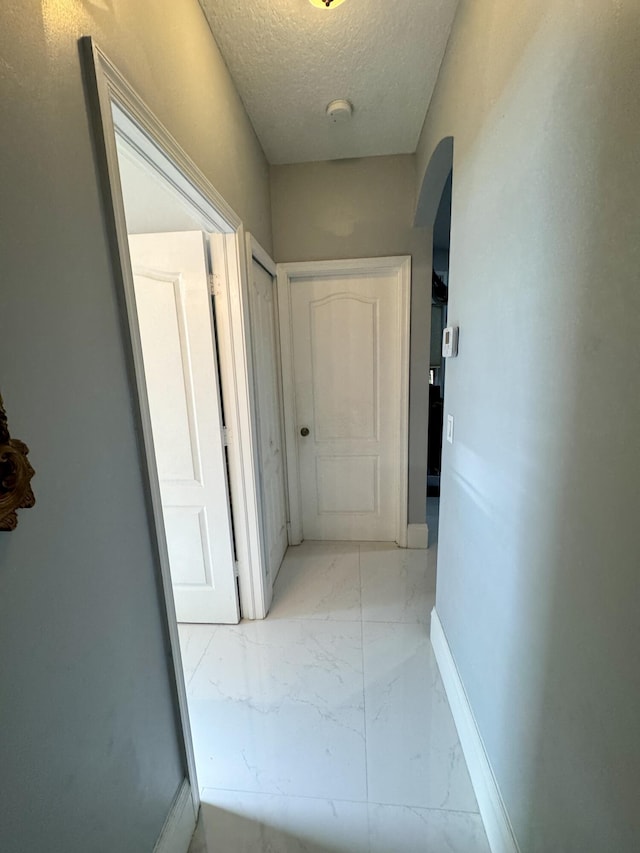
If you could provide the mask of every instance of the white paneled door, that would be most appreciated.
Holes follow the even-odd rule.
[[[403,340],[407,294],[403,290],[397,270],[377,269],[370,264],[370,270],[332,275],[326,268],[313,275],[290,277],[291,368],[295,403],[295,429],[299,475],[302,534],[305,539],[364,540],[398,540],[403,478],[401,468],[403,433],[402,407],[406,405],[403,374]]]
[[[260,489],[261,495],[266,579],[268,586],[272,585],[287,549],[287,514],[283,439],[280,358],[277,328],[276,284],[272,275],[253,258],[250,270],[250,307],[254,376],[260,464]]]
[[[148,398],[177,617],[179,622],[236,623],[239,619],[218,371],[205,242],[202,232],[177,232],[129,236],[130,249]]]

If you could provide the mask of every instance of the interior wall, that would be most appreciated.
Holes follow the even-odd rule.
[[[429,345],[431,290],[431,239],[426,229],[413,228],[416,194],[415,156],[398,155],[275,166],[271,167],[271,191],[275,261],[284,262],[406,255],[412,255],[410,414],[409,433],[409,523],[424,524],[426,517],[426,475]]]
[[[636,796],[640,783],[640,739],[636,736],[640,678],[635,651],[639,646],[640,460],[640,396],[637,392],[640,355],[639,220],[640,6],[636,0],[610,0],[596,4],[551,0],[515,5],[507,0],[462,0],[418,151],[419,186],[433,150],[445,135],[455,138],[450,281],[449,321],[460,326],[459,357],[447,362],[447,412],[455,417],[454,445],[444,444],[438,571],[437,608],[523,853],[630,851],[637,849],[640,827]]]
[[[13,434],[30,446],[37,506],[21,513],[17,531],[0,534],[0,789],[0,849],[5,853],[66,853],[70,851],[134,853],[152,850],[185,771],[175,707],[175,692],[137,440],[120,310],[114,282],[76,39],[91,33],[266,248],[271,246],[268,174],[265,160],[196,0],[121,0],[117,3],[68,0],[4,2],[0,32],[0,95],[4,127],[0,168],[0,253],[3,277],[0,292],[0,384]]]

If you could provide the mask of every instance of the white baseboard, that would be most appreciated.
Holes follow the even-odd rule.
[[[189,781],[185,778],[176,796],[157,842],[154,848],[154,853],[187,853],[196,825],[197,817]]]
[[[471,707],[436,610],[432,610],[430,636],[435,655],[455,722],[489,843],[492,853],[520,853],[500,792],[483,745]]]
[[[426,523],[423,524],[408,524],[407,529],[407,548],[412,549],[428,549],[428,527]]]

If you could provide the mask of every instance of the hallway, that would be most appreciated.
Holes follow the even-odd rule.
[[[429,618],[435,597],[435,551],[410,551],[379,543],[306,543],[287,552],[276,585],[274,603],[268,619],[231,626],[179,625],[202,804],[201,819],[190,853],[230,850],[237,853],[488,853],[488,848],[461,749],[428,638]]]

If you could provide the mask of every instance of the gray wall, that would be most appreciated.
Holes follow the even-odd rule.
[[[412,318],[410,396],[409,515],[410,523],[424,523],[426,516],[426,485],[429,343],[431,291],[431,239],[426,229],[412,228],[416,194],[415,156],[399,155],[279,166],[271,167],[271,186],[275,261],[280,262],[321,260],[410,254],[412,258]]]
[[[573,0],[515,4],[507,0],[462,0],[418,153],[420,182],[436,144],[446,135],[454,135],[454,159],[449,321],[460,326],[460,355],[447,364],[446,410],[455,416],[455,444],[445,444],[440,526],[437,607],[523,853],[629,853],[638,849],[640,769],[639,707],[640,495],[640,309],[638,224],[640,220],[640,62],[640,2],[633,0],[587,4]]]
[[[117,3],[42,3],[26,0],[3,4],[0,32],[0,96],[3,128],[0,161],[0,259],[0,384],[14,435],[28,442],[35,470],[36,508],[22,512],[18,530],[0,534],[0,845],[2,853],[141,853],[152,849],[185,770],[174,707],[174,692],[141,471],[115,286],[113,282],[78,55],[77,37],[92,33],[266,246],[270,247],[270,204],[266,163],[196,1],[121,0]]]

